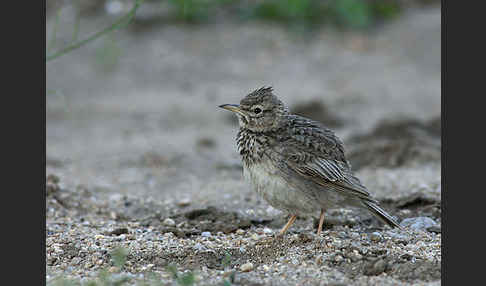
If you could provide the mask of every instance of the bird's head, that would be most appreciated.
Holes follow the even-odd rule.
[[[220,107],[234,112],[238,118],[240,128],[249,130],[255,132],[266,132],[278,129],[283,124],[283,118],[288,112],[288,110],[283,103],[274,95],[271,87],[263,87],[246,95],[240,102],[240,104],[225,104],[218,106]]]

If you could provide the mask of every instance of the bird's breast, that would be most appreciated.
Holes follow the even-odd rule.
[[[264,160],[257,163],[251,163],[245,162],[243,170],[245,179],[251,184],[256,192],[268,201],[273,201],[281,194],[283,190],[288,189],[288,187],[285,181],[282,177],[277,175],[277,169],[271,165],[271,163],[266,160]]]
[[[278,171],[277,167],[273,165],[270,160],[263,160],[258,163],[253,163],[243,162],[243,170],[245,179],[249,182],[257,193],[266,201],[275,208],[293,213],[305,213],[315,211],[316,208],[315,201],[311,199],[305,194],[289,185],[282,175]]]

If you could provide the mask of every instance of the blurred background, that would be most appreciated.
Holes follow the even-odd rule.
[[[413,191],[429,192],[440,201],[440,168],[441,18],[439,1],[364,0],[316,0],[254,1],[232,0],[148,0],[140,2],[131,21],[87,44],[58,57],[48,58],[65,47],[99,32],[133,12],[135,1],[111,0],[93,0],[65,1],[47,0],[46,40],[48,60],[46,64],[47,173],[57,174],[66,188],[76,189],[82,186],[113,199],[121,195],[149,198],[169,204],[179,201],[189,202],[191,206],[212,205],[249,212],[268,212],[267,208],[242,180],[240,159],[236,151],[237,122],[233,115],[219,108],[219,104],[236,103],[255,88],[272,85],[275,92],[294,112],[320,121],[334,130],[343,139],[352,166],[378,199],[399,197]]]

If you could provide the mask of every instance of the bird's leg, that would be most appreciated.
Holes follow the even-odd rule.
[[[294,222],[295,221],[297,217],[296,215],[292,215],[287,223],[281,230],[279,234],[279,235],[283,235]]]
[[[324,216],[325,210],[323,209],[321,209],[320,220],[319,218],[319,223],[317,231],[317,235],[319,236],[322,230],[323,220],[324,222]]]

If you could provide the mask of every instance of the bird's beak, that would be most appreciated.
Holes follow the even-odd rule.
[[[222,104],[224,105],[220,105],[219,107],[230,111],[235,112],[243,116],[245,116],[244,112],[241,109],[239,105],[235,104]]]

